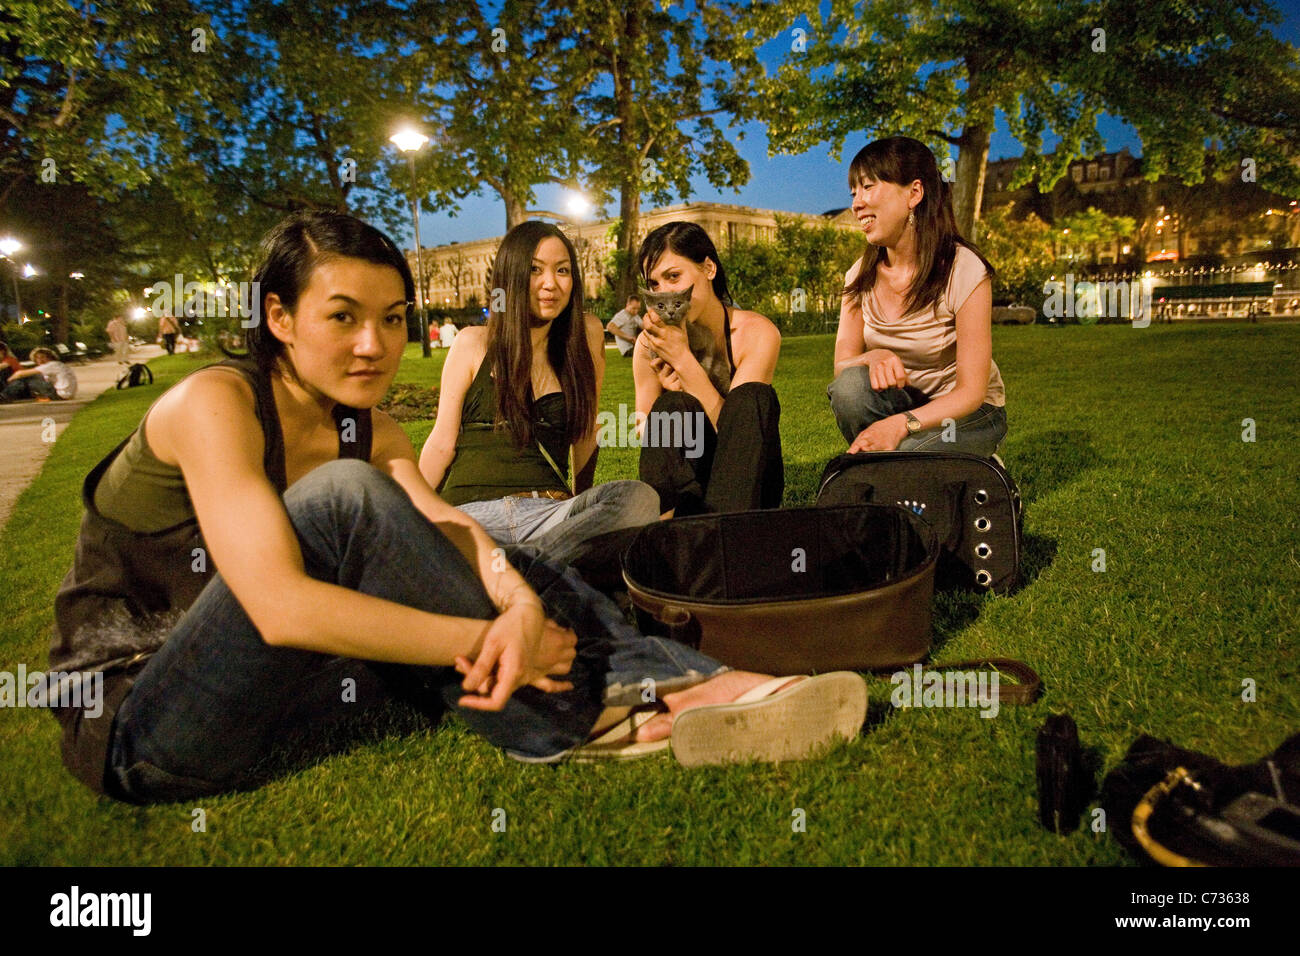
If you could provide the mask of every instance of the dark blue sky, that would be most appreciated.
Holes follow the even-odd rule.
[[[738,191],[714,189],[702,176],[696,179],[690,201],[713,201],[795,212],[816,213],[848,205],[847,166],[855,151],[868,142],[865,136],[851,137],[845,141],[843,155],[836,161],[827,143],[799,155],[768,157],[764,125],[755,123],[744,125],[739,150],[750,166],[750,182]],[[493,237],[504,233],[504,204],[489,190],[463,201],[460,213],[426,213],[421,220],[421,239],[425,246]],[[1109,151],[1126,146],[1136,155],[1141,155],[1141,146],[1135,131],[1121,120],[1103,115],[1098,126]],[[1300,45],[1300,0],[1273,0],[1285,19],[1275,32],[1284,39]],[[999,113],[998,126],[991,143],[990,160],[1019,155],[1022,148],[1007,132],[1005,120]],[[541,187],[533,208],[564,212],[563,204],[557,188]],[[608,216],[617,213],[616,203],[605,209]],[[410,244],[409,232],[404,240]]]

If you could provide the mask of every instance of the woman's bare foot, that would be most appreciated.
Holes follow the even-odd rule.
[[[770,675],[741,671],[728,671],[705,682],[684,690],[665,695],[661,700],[669,709],[667,713],[657,715],[638,729],[634,738],[640,742],[649,742],[670,737],[673,719],[679,714],[694,707],[729,703],[761,684],[772,679]]]

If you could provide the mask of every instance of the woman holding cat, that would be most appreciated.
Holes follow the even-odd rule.
[[[600,565],[608,562],[598,539],[652,522],[659,516],[654,490],[638,481],[615,481],[592,487],[597,457],[596,417],[604,373],[604,329],[597,318],[584,313],[582,280],[573,246],[556,226],[530,220],[513,228],[502,241],[493,269],[493,288],[505,291],[502,308],[493,308],[486,327],[465,327],[454,340],[443,368],[437,419],[420,457],[420,471],[443,498],[476,520],[498,543],[531,543],[550,558],[585,569],[586,558],[597,552]],[[567,470],[572,449],[574,480],[570,490]]]
[[[640,478],[658,492],[662,517],[779,507],[785,485],[779,430],[780,405],[771,384],[780,350],[780,333],[772,322],[758,313],[734,308],[717,250],[705,230],[697,224],[679,221],[666,224],[649,233],[637,254],[641,278],[652,293],[691,292],[685,320],[707,333],[717,355],[726,359],[725,371],[716,382],[692,349],[687,328],[669,325],[649,307],[633,361],[637,412],[643,416]],[[687,440],[702,432],[703,442]]]

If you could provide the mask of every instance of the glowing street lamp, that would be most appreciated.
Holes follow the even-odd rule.
[[[423,283],[421,245],[419,231],[419,220],[420,212],[415,167],[415,154],[430,140],[427,136],[410,127],[406,127],[393,134],[390,139],[408,158],[412,184],[411,197],[413,212],[414,238],[416,257],[416,303],[420,321],[420,337],[422,345],[422,356],[428,358],[432,355],[429,337],[428,321],[425,312],[423,298]]]
[[[578,192],[570,192],[566,202],[566,207],[569,213],[576,218],[584,218],[589,215],[593,207],[589,200],[582,194]]]

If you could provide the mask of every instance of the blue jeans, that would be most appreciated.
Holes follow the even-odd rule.
[[[894,387],[878,391],[872,388],[867,366],[847,367],[830,385],[827,390],[837,425],[848,443],[852,443],[859,433],[875,422],[899,413],[918,408],[930,400],[917,389]],[[943,441],[945,428],[939,426],[905,437],[898,446],[899,451],[958,452],[990,457],[996,452],[1007,432],[1007,419],[1004,407],[984,403],[973,413],[955,421],[954,441]]]
[[[562,564],[570,564],[583,554],[585,542],[602,535],[655,522],[659,517],[659,497],[652,487],[640,481],[620,480],[597,485],[567,500],[558,501],[547,498],[509,497],[467,503],[459,506],[460,510],[478,522],[493,539],[502,544],[529,544],[551,559]]]
[[[568,569],[528,548],[511,548],[508,557],[542,599],[549,616],[578,634],[577,655],[567,679],[575,685],[571,691],[549,694],[527,686],[517,691],[499,713],[458,708],[461,677],[454,669],[371,663],[266,644],[219,574],[214,577],[137,678],[115,716],[106,779],[110,794],[134,802],[168,801],[260,785],[279,771],[264,758],[292,743],[299,759],[329,749],[330,728],[368,706],[399,699],[429,713],[455,709],[472,730],[518,759],[554,761],[585,740],[603,707],[640,705],[645,681],[653,681],[656,697],[700,683],[727,668],[683,645],[639,634],[625,622],[619,609]],[[316,469],[287,491],[284,498],[310,576],[430,612],[488,620],[498,616],[477,574],[452,543],[416,509],[396,482],[364,462],[339,460]]]
[[[52,383],[43,376],[38,374],[24,377],[15,381],[8,382],[3,389],[3,398],[15,401],[42,397],[57,400],[58,396]]]

